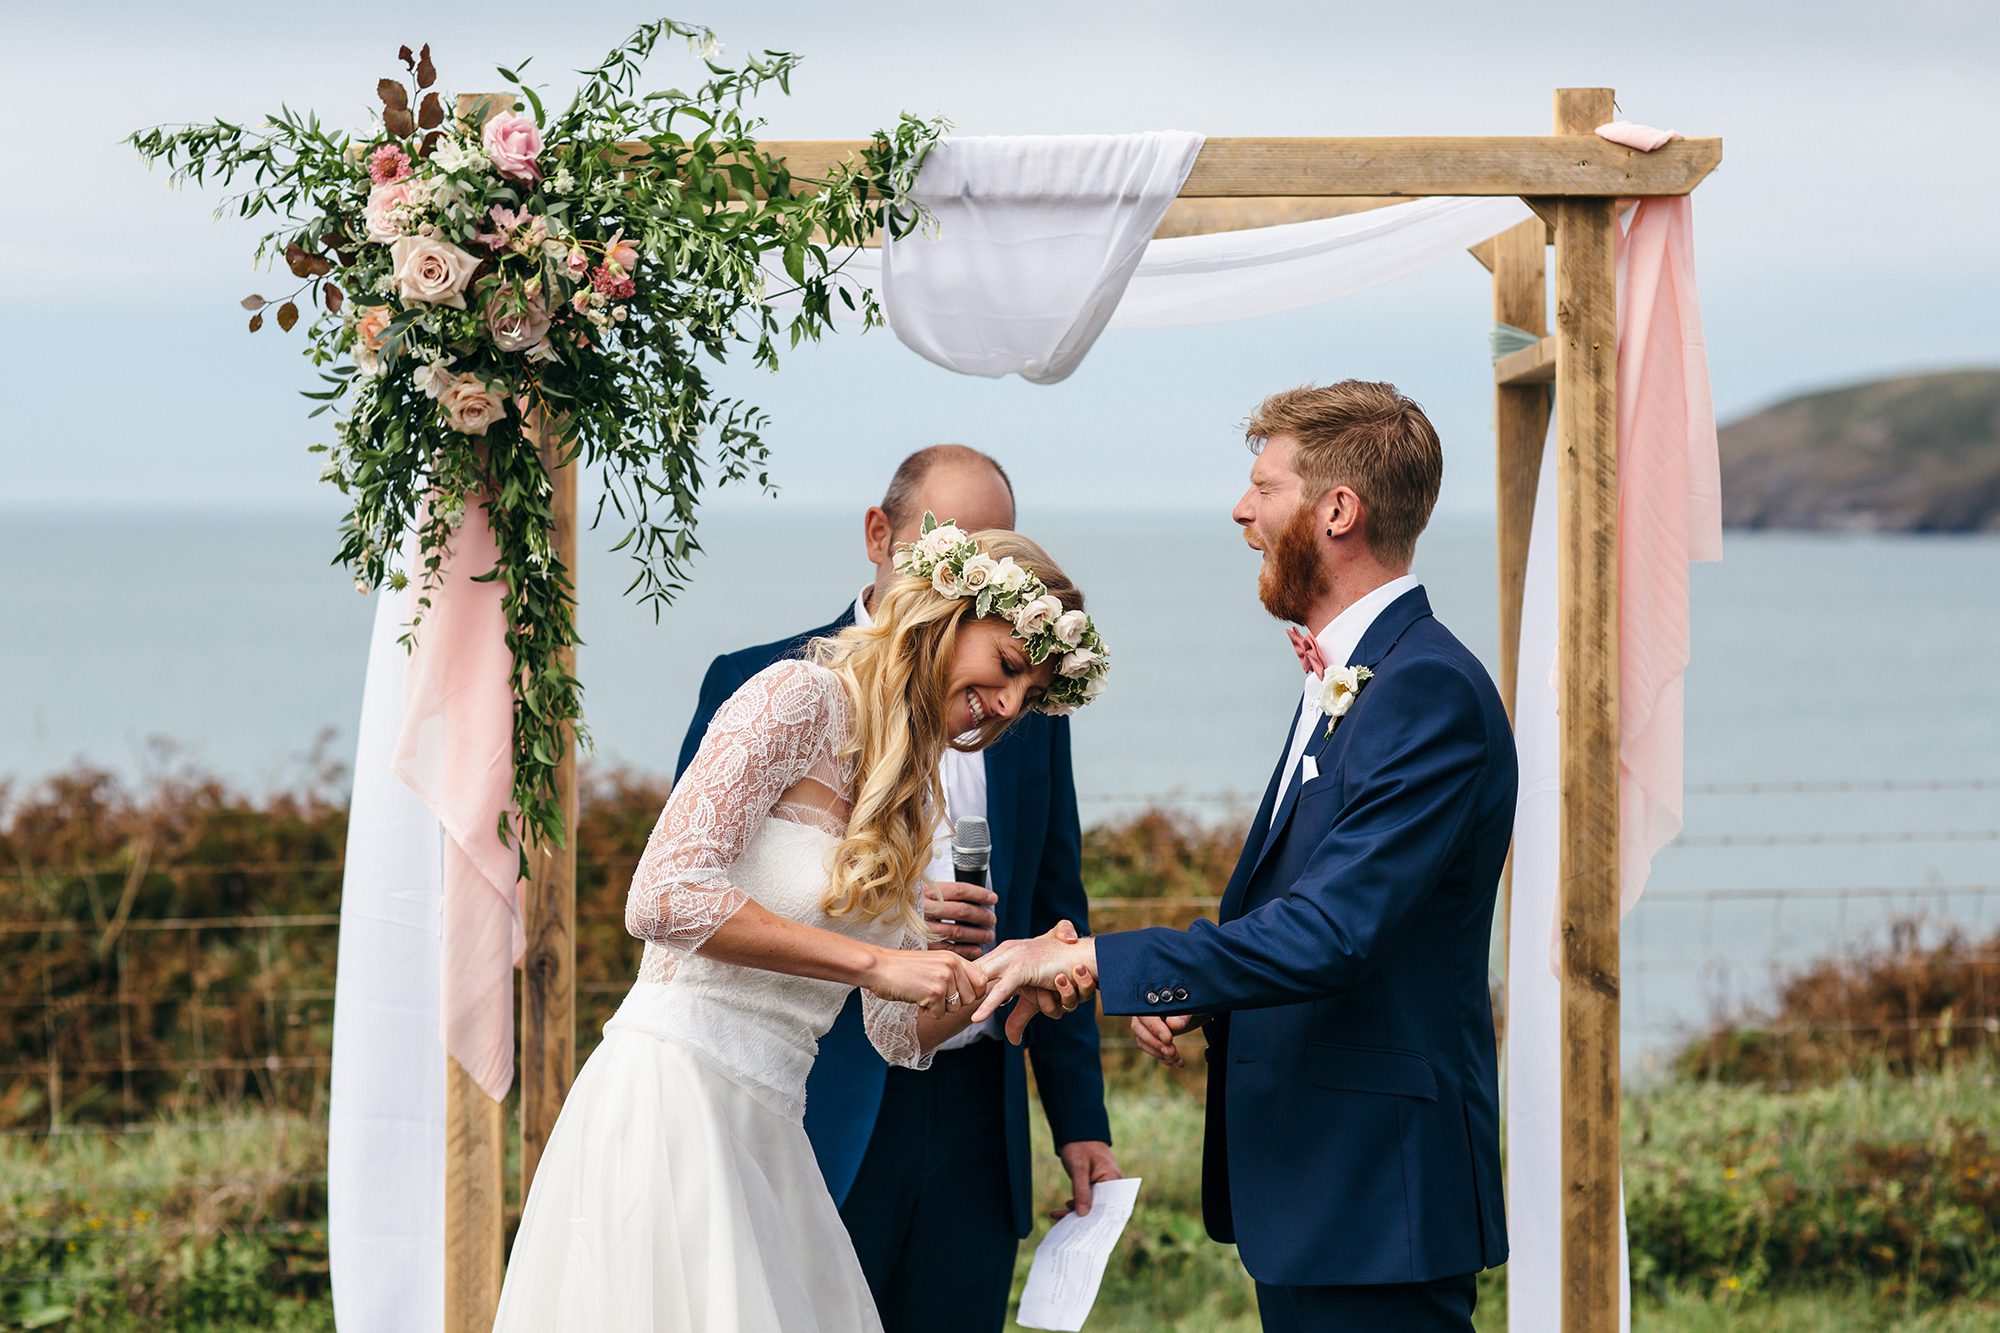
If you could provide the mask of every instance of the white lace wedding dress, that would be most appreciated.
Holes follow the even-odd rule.
[[[804,1086],[818,1043],[845,1003],[848,986],[718,962],[698,950],[748,898],[776,914],[882,945],[922,948],[922,940],[893,922],[832,918],[821,909],[829,853],[844,834],[854,777],[837,753],[851,732],[851,706],[839,678],[818,665],[787,660],[754,676],[721,708],[661,816],[634,877],[626,909],[627,928],[646,941],[639,977],[574,1084],[540,1162],[511,1256],[495,1328],[510,1333],[844,1333],[881,1328],[865,1280],[803,1131]],[[917,1068],[929,1062],[916,1044],[916,1006],[863,996],[867,1033],[887,1060]]]

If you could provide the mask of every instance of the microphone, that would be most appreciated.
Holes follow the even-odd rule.
[[[964,816],[955,821],[952,834],[951,851],[954,874],[959,881],[983,887],[987,886],[991,847],[990,830],[986,819],[978,816]]]

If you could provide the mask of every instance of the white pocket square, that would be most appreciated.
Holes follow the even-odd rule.
[[[1319,776],[1319,770],[1314,756],[1310,754],[1305,754],[1302,761],[1302,784],[1316,780]]]

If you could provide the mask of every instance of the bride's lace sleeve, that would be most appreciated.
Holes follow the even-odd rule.
[[[882,999],[864,989],[862,995],[864,1029],[871,1043],[884,1060],[893,1065],[920,1070],[930,1068],[932,1055],[921,1048],[916,1024],[922,1011],[913,1003]],[[924,949],[928,943],[927,938],[912,929],[906,932],[897,947],[904,949]]]
[[[718,709],[695,756],[674,787],[635,872],[625,908],[626,930],[641,939],[689,954],[699,949],[747,899],[725,874],[783,793],[808,773],[825,742],[833,706],[828,691],[841,689],[838,679],[823,668],[800,661],[784,661],[754,675]]]

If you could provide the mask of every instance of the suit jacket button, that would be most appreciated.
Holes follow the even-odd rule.
[[[1157,991],[1148,991],[1145,996],[1147,1004],[1157,1004],[1161,1002],[1161,997]]]
[[[1176,989],[1175,993],[1173,998],[1177,1001],[1187,1001],[1189,998],[1189,992],[1184,986]]]

